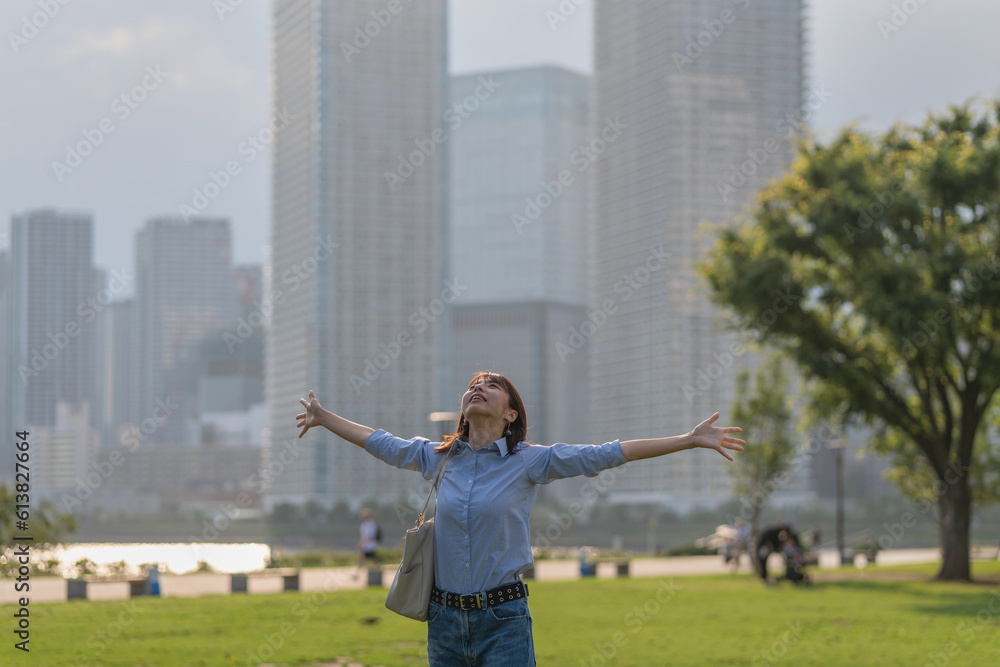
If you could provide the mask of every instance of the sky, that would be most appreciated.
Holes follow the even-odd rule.
[[[270,234],[270,155],[266,145],[250,150],[248,140],[268,126],[271,115],[271,2],[263,0],[5,0],[0,7],[0,211],[0,248],[8,245],[10,214],[44,206],[92,212],[95,220],[95,264],[106,269],[132,269],[135,232],[151,217],[177,214],[230,160],[238,160],[241,168],[206,206],[202,214],[230,218],[236,263],[261,263]],[[811,0],[806,10],[808,85],[824,88],[831,97],[809,120],[821,138],[854,121],[875,132],[896,122],[921,122],[926,115],[978,96],[984,99],[1000,97],[1000,41],[994,33],[1000,22],[1000,3],[970,0]],[[591,73],[592,0],[449,0],[449,68],[453,75],[546,64]],[[82,142],[91,149],[87,155],[71,155],[67,149]],[[720,9],[753,0],[716,0]],[[565,21],[552,21],[562,4]]]

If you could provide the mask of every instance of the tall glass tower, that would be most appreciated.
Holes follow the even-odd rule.
[[[220,218],[194,218],[186,222],[178,217],[150,219],[136,235],[136,308],[138,336],[139,420],[148,424],[151,417],[157,422],[156,432],[143,432],[144,442],[186,445],[198,444],[190,426],[195,417],[190,403],[195,375],[192,370],[198,345],[206,338],[222,339],[226,330],[234,326],[236,309],[236,289],[231,256],[231,236],[229,220]]]
[[[3,323],[8,329],[10,353],[7,381],[10,398],[10,418],[15,428],[26,425],[51,426],[55,424],[57,402],[79,404],[85,401],[96,409],[97,391],[94,381],[97,366],[96,327],[94,321],[100,315],[91,304],[98,295],[93,278],[93,217],[89,213],[40,209],[16,214],[12,217],[9,260],[8,311],[10,318]]]
[[[487,369],[502,371],[515,383],[526,406],[531,442],[543,443],[586,441],[586,350],[559,347],[587,317],[588,181],[571,159],[588,137],[589,77],[560,68],[543,66],[452,77],[449,110],[450,191],[449,250],[452,274],[463,288],[452,310],[448,389],[455,405],[475,372]],[[569,484],[553,485],[555,489],[566,490]]]
[[[428,417],[435,410],[440,381],[436,364],[448,290],[442,245],[444,169],[441,140],[447,127],[443,115],[447,92],[445,0],[393,3],[371,0],[278,0],[274,6],[273,56],[276,124],[274,137],[271,290],[273,313],[267,340],[267,395],[271,433],[264,443],[268,453],[268,503],[345,502],[396,498],[424,481],[413,473],[402,473],[324,431],[314,430],[299,441],[293,415],[301,411],[299,400],[312,388],[323,405],[346,418],[405,437],[438,435]]]
[[[733,402],[736,368],[749,362],[748,356],[731,354],[734,343],[748,342],[726,330],[694,267],[713,237],[702,229],[702,222],[730,222],[770,178],[780,174],[792,158],[791,129],[807,98],[804,81],[803,0],[708,3],[692,0],[597,1],[595,7],[595,58],[592,136],[594,205],[594,304],[610,303],[613,310],[591,339],[591,430],[605,439],[647,437],[684,433],[717,410],[725,416]],[[669,503],[677,507],[719,503],[729,496],[730,482],[716,452],[699,451],[637,464],[610,491],[621,501]],[[610,122],[621,132],[614,141],[598,141]]]

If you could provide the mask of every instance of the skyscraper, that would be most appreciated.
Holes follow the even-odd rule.
[[[387,429],[403,437],[433,434],[429,420],[440,385],[436,364],[447,277],[441,252],[444,179],[441,142],[447,124],[442,117],[447,92],[445,0],[406,3],[280,0],[274,4],[274,60],[275,112],[287,120],[274,138],[271,292],[272,322],[268,332],[266,386],[270,426],[269,461],[272,471],[268,502],[359,502],[365,498],[394,498],[422,479],[396,471],[321,429],[298,441],[293,416],[302,409],[297,400],[313,388],[324,406],[352,420]]]
[[[587,277],[588,186],[573,158],[588,136],[589,78],[557,67],[534,67],[522,69],[471,74],[452,78],[447,114],[449,134],[447,145],[450,153],[450,260],[453,276],[469,287],[458,296],[457,304],[475,304],[540,301],[585,305],[587,301]],[[499,270],[502,275],[481,273],[486,268]]]
[[[102,446],[118,446],[124,430],[138,425],[140,418],[138,390],[139,386],[139,365],[137,315],[135,298],[113,302],[108,308],[104,340],[106,365],[104,396],[106,420]]]
[[[102,268],[94,267],[91,272],[89,293],[94,295],[93,304],[100,307],[100,312],[95,308],[96,316],[92,324],[92,357],[88,365],[90,375],[87,379],[89,385],[85,393],[89,406],[89,427],[97,433],[96,439],[99,443],[110,425],[108,421],[107,388],[110,383],[109,376],[111,361],[106,343],[108,336],[108,328],[111,324],[112,293],[108,286],[108,273]]]
[[[91,214],[39,208],[12,217],[8,297],[9,373],[4,379],[8,384],[10,411],[9,418],[16,429],[30,425],[49,426],[56,424],[56,404],[61,401],[71,405],[90,404],[97,351],[94,322],[99,314],[94,306],[98,295],[93,289],[93,220]]]
[[[749,359],[732,352],[735,343],[747,343],[745,336],[725,331],[719,311],[713,307],[694,266],[713,237],[700,231],[701,222],[728,223],[770,178],[778,175],[791,160],[794,115],[805,104],[803,10],[802,0],[770,0],[722,7],[693,0],[618,2],[599,0],[595,6],[594,108],[591,139],[595,216],[595,305],[608,312],[591,339],[591,427],[606,439],[659,436],[685,432],[717,410],[726,415],[733,400],[735,369]],[[671,502],[675,507],[719,503],[728,496],[730,484],[716,453],[701,451],[635,465],[611,490],[612,496],[629,501]]]
[[[192,218],[188,223],[178,218],[150,219],[136,235],[136,292],[135,305],[138,315],[139,400],[137,416],[141,423],[149,417],[171,412],[170,418],[158,419],[156,431],[143,434],[150,443],[192,444],[191,422],[196,390],[196,378],[190,370],[198,344],[207,337],[222,338],[226,329],[236,325],[236,285],[232,270],[229,220]]]
[[[91,426],[89,401],[78,404],[71,404],[61,401],[57,402],[54,423],[46,426],[32,426],[29,441],[32,447],[32,490],[38,497],[46,497],[54,502],[61,493],[72,493],[72,488],[91,472],[98,445],[98,433]],[[60,504],[62,509],[67,509],[64,504]]]
[[[589,215],[587,182],[572,159],[588,135],[589,78],[554,66],[471,74],[452,78],[448,110],[450,171],[449,249],[451,272],[461,288],[451,313],[449,355],[451,404],[442,407],[453,411],[474,372],[489,369],[504,372],[518,387],[528,413],[530,440],[541,443],[582,442],[586,437],[586,350],[554,348],[586,319]]]
[[[15,428],[11,418],[11,368],[10,363],[13,358],[10,342],[11,324],[14,318],[9,310],[10,305],[10,259],[9,252],[5,249],[0,251],[0,315],[2,319],[0,323],[0,433],[10,434],[14,432]],[[15,467],[13,459],[6,461],[0,461],[0,474],[4,474],[6,479],[11,479]]]

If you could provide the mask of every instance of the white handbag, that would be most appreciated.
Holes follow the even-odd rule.
[[[431,496],[435,494],[435,511],[436,509],[436,490],[450,458],[458,448],[454,445],[443,458],[436,471],[433,483],[424,507],[412,528],[408,529],[405,536],[403,557],[389,590],[385,604],[387,608],[401,615],[420,621],[427,621],[429,603],[434,582],[433,548],[434,518],[424,520]]]

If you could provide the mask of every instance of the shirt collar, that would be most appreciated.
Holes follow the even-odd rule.
[[[502,437],[501,439],[495,440],[493,444],[497,445],[502,458],[508,456],[509,454],[506,437]],[[459,441],[465,444],[471,448],[471,445],[466,441]]]
[[[503,437],[493,442],[498,446],[502,458],[508,456],[509,452],[508,451],[507,441],[505,437]]]

